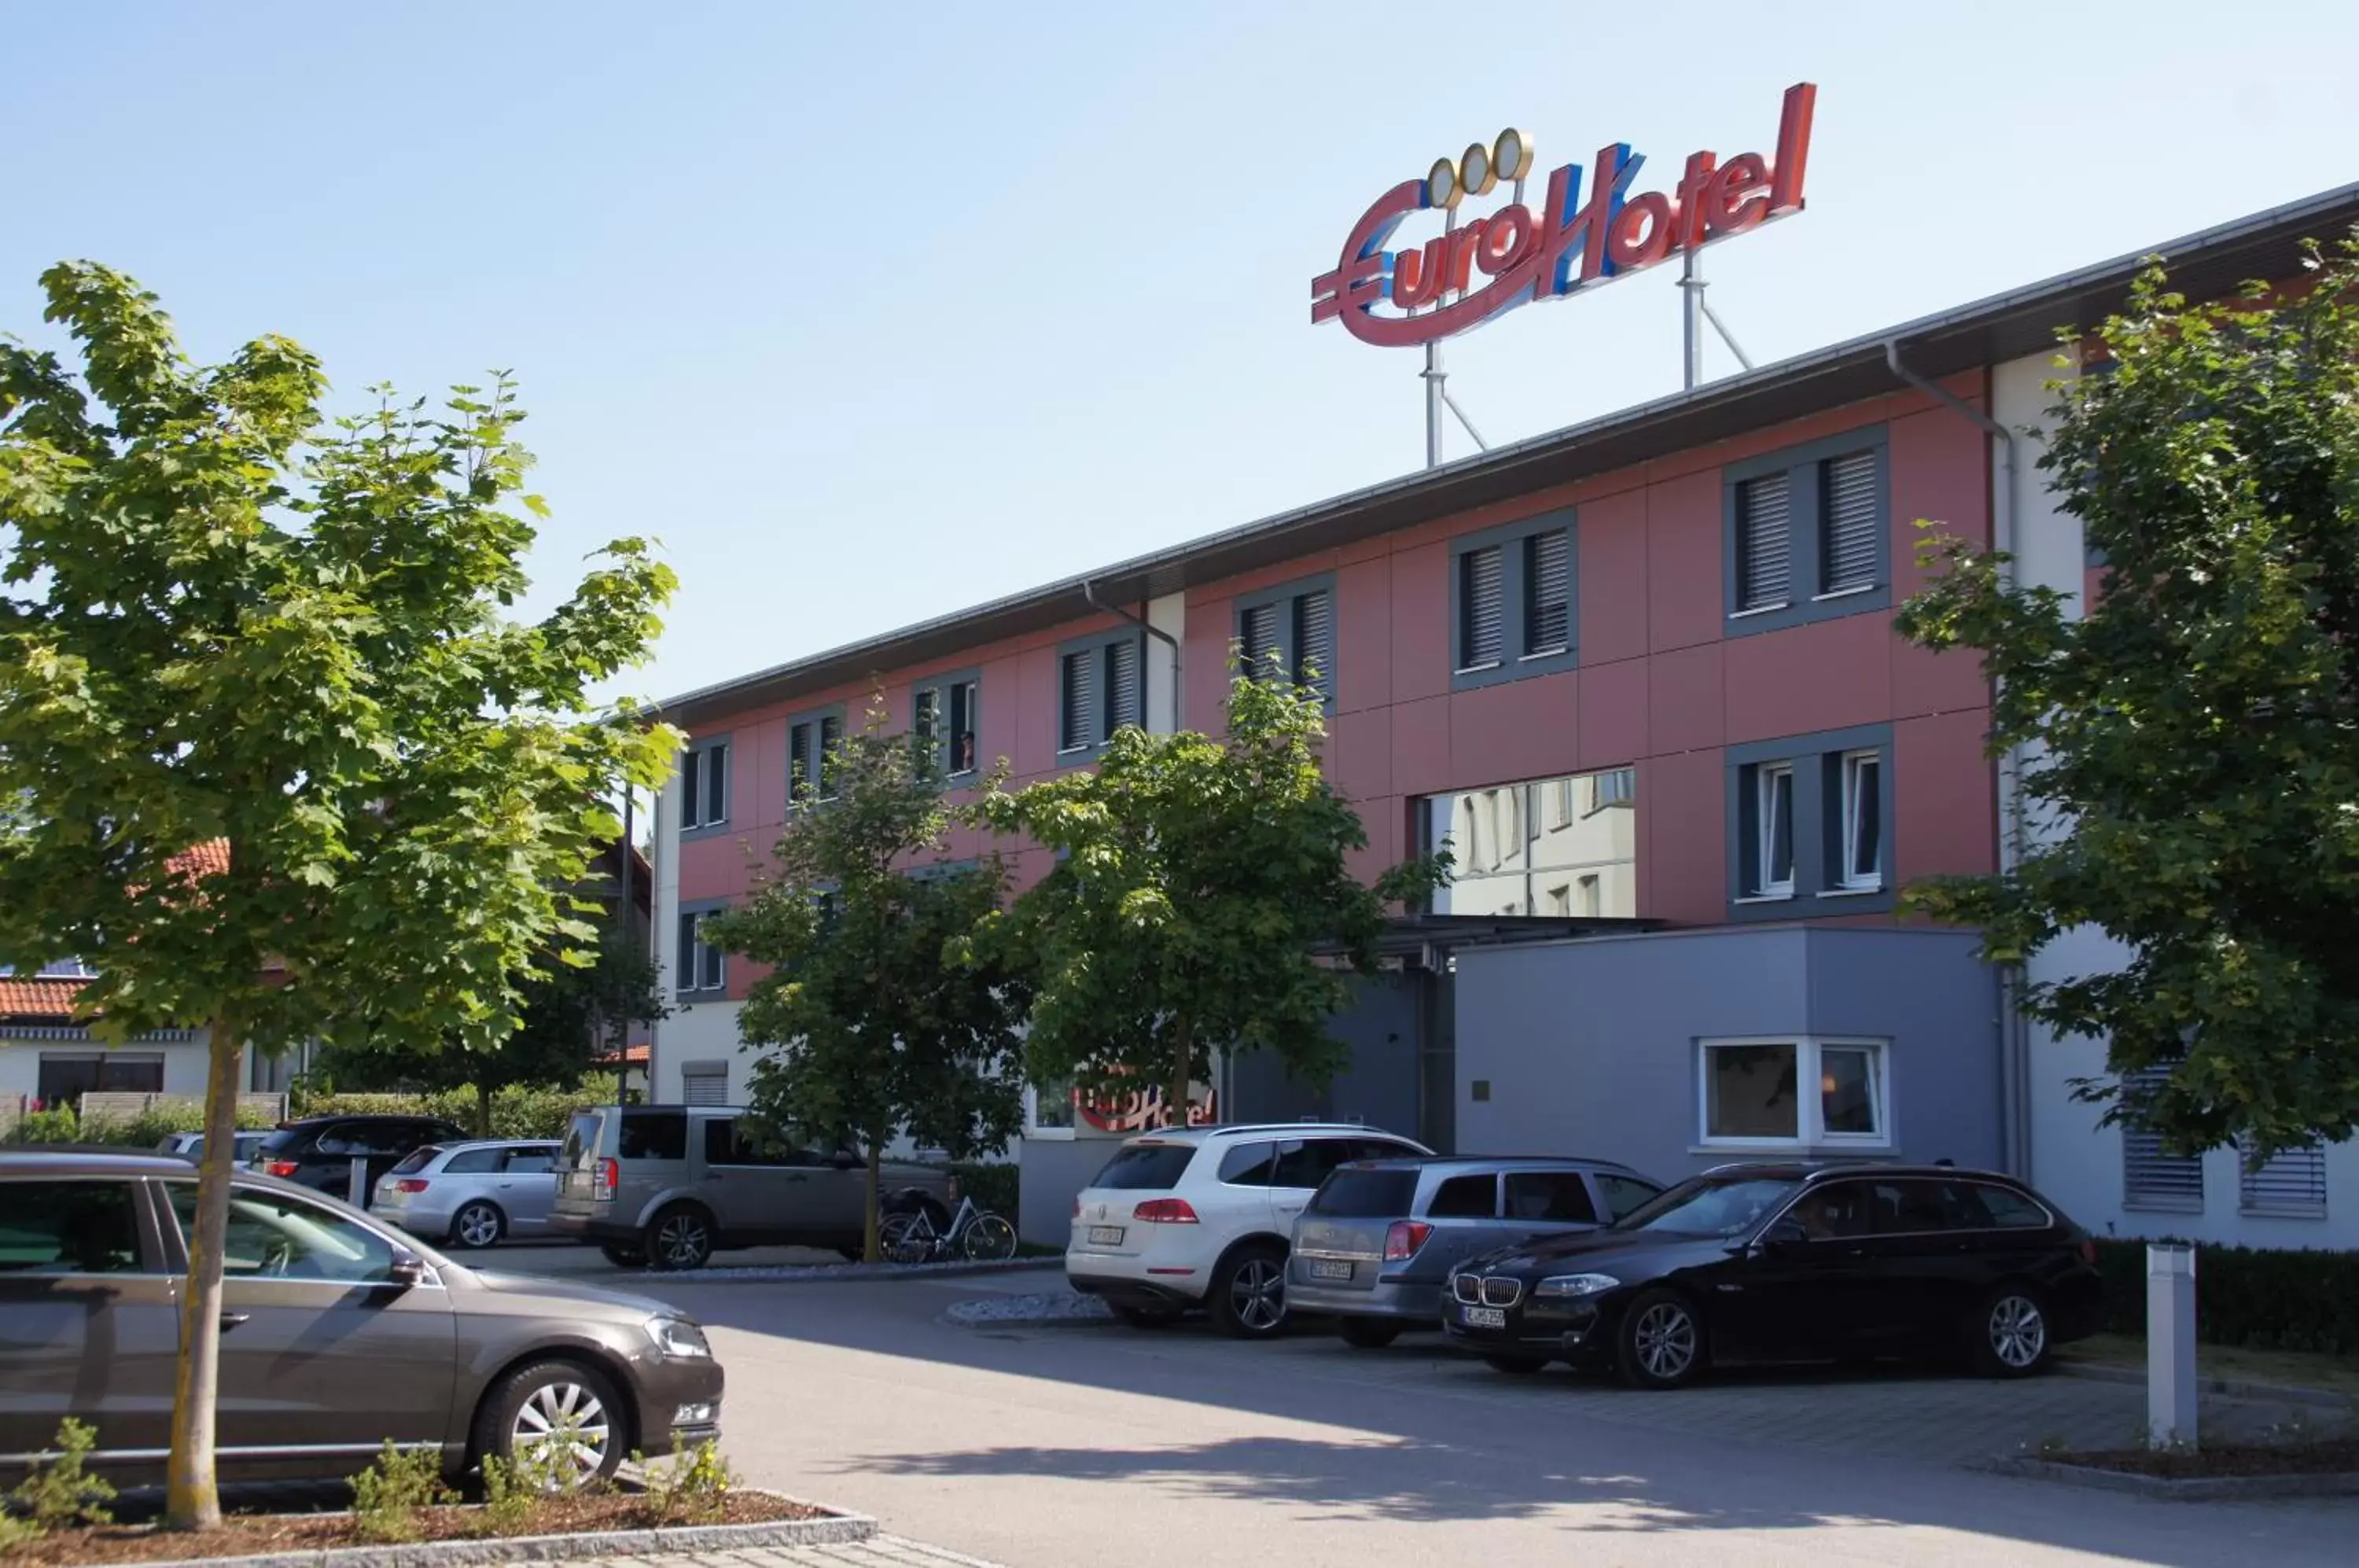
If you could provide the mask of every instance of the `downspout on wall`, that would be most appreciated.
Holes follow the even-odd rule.
[[[1171,634],[1153,625],[1145,617],[1119,605],[1107,604],[1099,599],[1091,582],[1085,578],[1080,583],[1083,598],[1093,609],[1114,615],[1139,627],[1148,635],[1166,644],[1170,649],[1173,673],[1172,729],[1175,733],[1184,727],[1184,688],[1182,671],[1181,645]]]
[[[2002,585],[2010,591],[2017,585],[2018,457],[2017,434],[2013,429],[1909,368],[1901,359],[1898,340],[1886,338],[1883,344],[1886,365],[1898,379],[1982,428],[1999,441],[2001,477],[1993,503],[1992,548],[2005,557],[1999,568]],[[2004,1146],[2007,1171],[2027,1181],[2033,1179],[2028,1089],[2028,1032],[2018,1003],[2025,978],[2019,963],[1999,967],[2001,1071]],[[2003,873],[2012,871],[2020,859],[2024,840],[2024,815],[2019,788],[2020,747],[2011,746],[1999,757],[1996,773],[2000,822],[1998,862]]]

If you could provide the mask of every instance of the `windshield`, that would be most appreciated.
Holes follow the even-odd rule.
[[[1175,1185],[1192,1160],[1195,1150],[1193,1145],[1139,1143],[1125,1146],[1090,1183],[1093,1188],[1127,1191],[1168,1190]]]
[[[587,1162],[587,1158],[596,1150],[603,1117],[596,1110],[576,1111],[570,1119],[559,1160],[560,1165],[566,1169],[582,1169]]]
[[[1702,1178],[1680,1184],[1616,1221],[1610,1228],[1618,1231],[1644,1231],[1701,1236],[1733,1236],[1747,1233],[1798,1189],[1798,1181],[1757,1177]]]
[[[413,1151],[392,1168],[391,1174],[399,1175],[411,1173],[425,1167],[443,1151],[440,1145],[428,1145]]]
[[[1419,1176],[1416,1170],[1353,1168],[1346,1166],[1329,1175],[1308,1206],[1312,1213],[1342,1218],[1369,1218],[1404,1216],[1410,1213]]]

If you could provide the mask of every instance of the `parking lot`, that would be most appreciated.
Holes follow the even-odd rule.
[[[942,1316],[958,1301],[1055,1287],[1054,1269],[1002,1277],[777,1284],[642,1275],[635,1287],[698,1313],[728,1369],[727,1451],[750,1479],[878,1515],[888,1529],[1018,1567],[1100,1561],[1181,1565],[1275,1553],[1307,1566],[1539,1561],[1577,1549],[1584,1562],[1639,1564],[2227,1563],[2266,1552],[2274,1564],[2348,1562],[2353,1506],[2331,1501],[2236,1505],[2167,1503],[1978,1474],[1968,1464],[2054,1439],[2082,1446],[2130,1442],[2143,1410],[2140,1388],[2055,1376],[2014,1385],[1897,1370],[1746,1374],[1673,1394],[1641,1394],[1563,1372],[1505,1378],[1421,1337],[1371,1354],[1309,1331],[1269,1345],[1235,1344],[1200,1329],[959,1327]],[[2293,1410],[2224,1399],[2207,1407],[2207,1432],[2247,1435],[2294,1417]],[[553,1249],[517,1249],[500,1263],[574,1273]]]

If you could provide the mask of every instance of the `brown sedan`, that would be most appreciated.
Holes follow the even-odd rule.
[[[225,1267],[216,1456],[224,1480],[351,1474],[386,1441],[440,1447],[450,1473],[566,1432],[583,1474],[609,1474],[634,1447],[652,1454],[717,1433],[723,1376],[697,1323],[654,1300],[462,1266],[346,1205],[286,1181],[241,1172],[234,1187]],[[197,1181],[186,1160],[110,1150],[0,1150],[0,1476],[23,1468],[71,1415],[96,1428],[99,1465],[133,1482],[160,1478],[168,1449],[180,1301]]]

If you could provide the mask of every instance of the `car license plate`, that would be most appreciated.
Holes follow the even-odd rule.
[[[1348,1260],[1311,1260],[1309,1264],[1309,1278],[1317,1280],[1333,1280],[1347,1281],[1353,1277],[1353,1266]]]
[[[1116,1225],[1097,1225],[1090,1227],[1087,1239],[1092,1246],[1114,1246],[1121,1244],[1125,1232],[1124,1227]]]
[[[1506,1315],[1505,1309],[1473,1306],[1461,1309],[1462,1323],[1468,1327],[1495,1328],[1506,1328]]]

